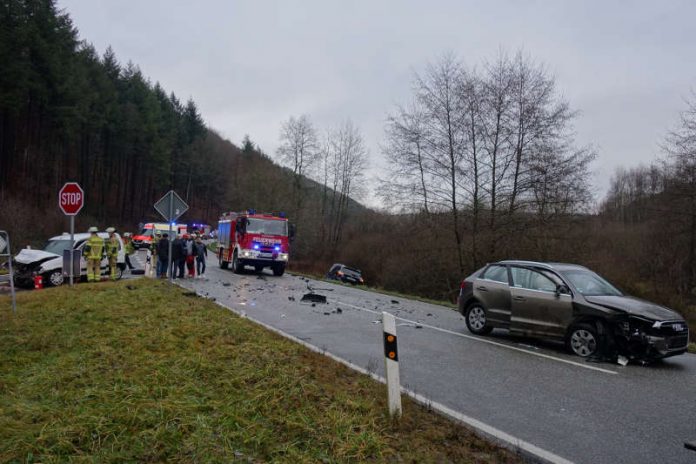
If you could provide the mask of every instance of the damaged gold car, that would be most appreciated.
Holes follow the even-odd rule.
[[[678,355],[686,352],[689,341],[688,323],[677,312],[656,304],[626,295],[613,285],[591,270],[579,265],[522,261],[502,261],[486,265],[462,281],[459,298],[459,309],[465,318],[468,329],[474,334],[486,335],[496,328],[507,329],[514,335],[563,341],[569,350],[579,356],[612,359],[623,356],[629,359],[652,360]]]

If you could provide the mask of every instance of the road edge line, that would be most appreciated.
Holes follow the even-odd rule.
[[[478,434],[503,447],[513,452],[542,463],[553,464],[574,464],[573,462],[511,435],[485,423],[465,415],[402,386],[401,391],[419,404],[435,411],[439,414],[475,430]],[[255,323],[266,329],[303,346],[314,352],[325,356],[347,367],[382,383],[386,385],[386,379],[379,375],[290,334],[259,320],[249,316],[246,312],[227,306],[216,300],[211,300],[194,290],[198,296],[212,302],[221,307]],[[191,289],[175,282],[176,285],[190,291]]]

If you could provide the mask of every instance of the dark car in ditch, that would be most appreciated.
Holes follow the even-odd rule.
[[[351,268],[343,264],[336,264],[332,265],[327,275],[328,279],[341,281],[345,283],[349,283],[353,285],[364,284],[364,282],[361,271],[357,269]]]
[[[671,309],[627,295],[596,273],[581,265],[507,260],[486,265],[462,281],[459,298],[459,309],[465,318],[468,329],[475,334],[486,335],[496,328],[508,329],[511,334],[529,337],[550,339],[564,342],[569,350],[579,356],[624,356],[630,359],[658,359],[686,353],[689,340],[688,326],[683,317]]]

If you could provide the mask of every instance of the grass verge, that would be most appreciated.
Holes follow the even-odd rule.
[[[696,343],[690,343],[688,346],[688,351],[691,353],[696,353]]]
[[[0,462],[52,462],[78,460],[98,462],[151,461],[196,462],[386,462],[521,462],[517,456],[493,445],[469,431],[404,398],[404,418],[392,422],[386,413],[385,386],[270,332],[215,305],[164,282],[142,279],[128,282],[90,284],[18,294],[18,314],[12,317],[8,297],[0,297]]]

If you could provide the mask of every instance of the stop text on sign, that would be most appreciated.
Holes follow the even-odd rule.
[[[61,205],[67,206],[78,205],[82,200],[82,193],[61,193]]]

